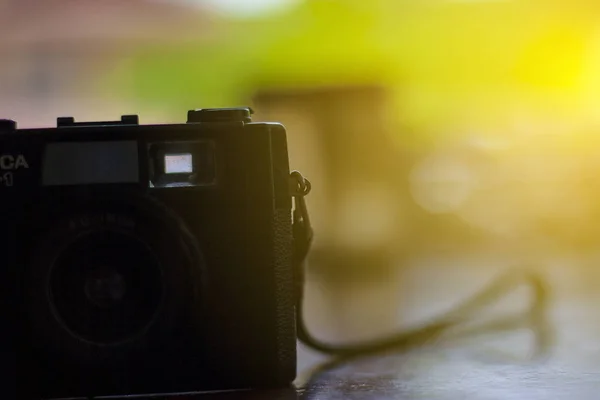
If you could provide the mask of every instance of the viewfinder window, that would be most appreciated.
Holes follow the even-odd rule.
[[[217,175],[216,170],[216,159],[215,142],[204,139],[195,141],[183,141],[153,142],[148,144],[149,172],[149,186],[154,188],[169,187],[212,186],[216,184]]]
[[[193,159],[192,154],[186,153],[181,154],[167,154],[164,159],[165,171],[166,174],[191,173],[193,172]]]

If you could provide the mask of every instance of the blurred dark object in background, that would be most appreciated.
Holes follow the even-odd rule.
[[[439,246],[450,247],[459,243],[474,245],[481,234],[476,228],[468,226],[455,215],[434,215],[414,202],[409,180],[415,165],[423,156],[423,151],[400,146],[395,136],[409,135],[410,132],[396,131],[390,117],[391,102],[387,87],[381,86],[332,86],[328,87],[293,88],[259,91],[253,101],[259,114],[269,118],[277,117],[289,127],[291,163],[309,176],[315,176],[310,202],[316,232],[314,249],[310,258],[320,272],[333,269],[349,279],[356,273],[363,278],[373,274],[386,273],[398,266],[398,261],[408,254],[420,251],[429,252],[439,250]]]
[[[387,273],[396,266],[396,260],[405,249],[406,230],[413,216],[404,219],[408,197],[407,173],[413,161],[409,153],[402,151],[393,140],[388,119],[390,104],[387,88],[382,86],[358,86],[313,87],[304,89],[288,88],[259,91],[253,100],[258,112],[268,117],[279,116],[288,127],[291,165],[304,171],[307,176],[315,176],[310,201],[315,229],[315,241],[309,265],[317,265],[318,272],[344,279],[367,278],[373,274]]]

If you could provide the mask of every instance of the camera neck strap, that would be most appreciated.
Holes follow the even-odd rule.
[[[304,261],[310,249],[313,237],[313,231],[311,226],[305,199],[305,196],[309,194],[311,190],[311,183],[299,171],[294,171],[290,173],[291,183],[291,190],[294,201],[293,216],[293,236],[294,244],[293,255],[295,264],[302,264]]]
[[[291,194],[294,201],[293,210],[293,223],[292,227],[293,239],[293,267],[295,275],[295,280],[297,289],[296,296],[297,301],[301,301],[304,287],[304,262],[312,244],[313,234],[305,198],[311,190],[311,183],[299,171],[292,171],[290,175],[290,184]]]

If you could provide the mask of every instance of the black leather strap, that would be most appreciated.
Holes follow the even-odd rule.
[[[304,285],[304,262],[312,244],[313,233],[305,200],[305,196],[311,191],[311,184],[299,171],[293,171],[290,175],[290,186],[292,195],[294,200],[293,219],[292,231],[293,235],[293,267],[295,276],[296,290],[296,301],[301,304]],[[301,318],[300,314],[297,318]]]

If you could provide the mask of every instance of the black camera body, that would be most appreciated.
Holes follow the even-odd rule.
[[[290,386],[296,374],[295,281],[292,262],[292,204],[286,134],[282,124],[252,122],[250,108],[190,110],[186,124],[139,125],[137,116],[123,116],[119,122],[76,123],[72,118],[58,118],[57,128],[17,129],[14,121],[2,120],[0,126],[0,181],[2,274],[3,352],[12,374],[3,389],[14,388],[14,398],[64,398],[186,392],[213,390]]]

